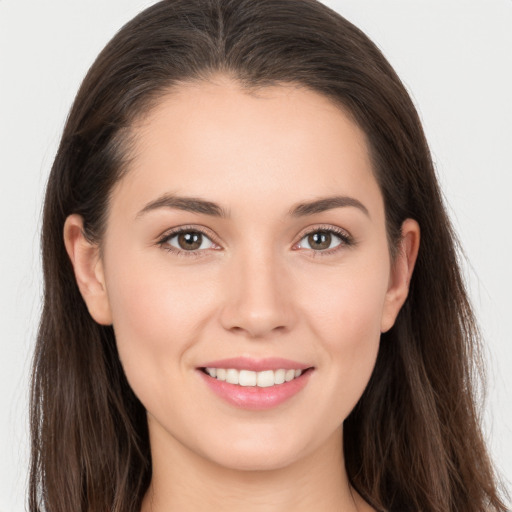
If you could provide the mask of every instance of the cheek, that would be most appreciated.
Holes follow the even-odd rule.
[[[372,338],[379,337],[380,333],[381,318],[383,311],[388,287],[389,275],[388,269],[385,263],[379,262],[367,265],[356,265],[330,269],[324,276],[309,280],[302,291],[297,295],[307,298],[307,303],[303,301],[303,309],[311,311],[308,316],[313,328],[324,334],[320,337],[326,340],[333,348],[340,347],[357,347],[365,342],[368,337]],[[325,283],[322,287],[318,283]]]
[[[126,251],[111,250],[106,261],[106,277],[108,294],[114,320],[114,325],[121,341],[131,339],[146,342],[158,340],[167,348],[173,332],[173,345],[187,342],[183,334],[188,333],[186,338],[194,337],[194,332],[199,330],[198,318],[205,315],[214,300],[211,282],[201,269],[193,273],[183,271],[179,265],[171,265],[164,250],[132,247],[125,243]]]
[[[136,254],[120,256],[112,253],[111,260],[115,265],[107,266],[107,286],[119,356],[131,387],[143,403],[147,403],[160,396],[166,403],[172,398],[168,392],[169,386],[174,382],[178,383],[181,369],[179,367],[188,348],[193,345],[199,337],[202,324],[208,317],[211,307],[210,293],[198,293],[198,282],[193,284],[184,277],[183,273],[173,272],[157,263],[150,264]]]
[[[331,284],[322,291],[312,286],[309,291],[309,313],[307,317],[316,339],[322,341],[319,346],[324,360],[329,384],[325,387],[334,391],[330,404],[343,418],[347,416],[361,396],[369,380],[375,364],[380,342],[381,315],[384,307],[388,282],[387,268],[383,265],[379,268],[371,266],[352,272],[338,272],[336,276],[329,280]]]

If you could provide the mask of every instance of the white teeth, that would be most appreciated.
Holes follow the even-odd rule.
[[[257,386],[260,387],[268,387],[273,386],[275,382],[274,375],[274,371],[270,370],[266,371],[258,372],[257,377]]]
[[[257,380],[257,376],[256,372],[252,371],[245,370],[241,370],[239,373],[239,384],[242,386],[256,386]]]
[[[285,378],[286,370],[282,369],[281,369],[274,372],[274,378],[275,384],[281,384],[285,382]]]
[[[233,369],[227,369],[226,374],[226,382],[233,384],[239,384],[239,373],[237,370]]]
[[[275,371],[269,370],[258,372],[247,370],[243,370],[216,368],[209,367],[205,369],[208,375],[219,380],[232,384],[237,384],[241,386],[248,386],[269,387],[287,382],[301,376],[303,371],[299,369],[279,369]]]

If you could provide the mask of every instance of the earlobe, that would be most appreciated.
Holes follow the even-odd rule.
[[[410,282],[418,254],[420,242],[420,228],[417,222],[412,219],[407,219],[403,222],[401,231],[402,235],[395,259],[392,263],[389,285],[387,292],[381,322],[381,332],[386,332],[392,327],[400,310],[404,303],[408,295]]]
[[[103,269],[103,263],[100,257],[99,246],[91,242],[85,237],[83,229],[83,218],[79,215],[73,214],[66,219],[63,232],[65,246],[73,267],[76,281],[82,296],[93,319],[98,323],[104,325],[112,325],[112,318]]]

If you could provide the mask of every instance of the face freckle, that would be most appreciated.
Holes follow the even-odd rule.
[[[306,89],[291,85],[263,88],[256,94],[245,91],[235,82],[221,77],[215,81],[185,85],[163,97],[153,111],[134,127],[136,150],[129,171],[114,190],[104,243],[103,267],[119,352],[129,383],[147,410],[154,453],[180,446],[207,460],[230,468],[259,469],[282,467],[315,452],[327,443],[340,444],[342,423],[360,397],[371,375],[387,310],[392,269],[386,237],[383,200],[372,171],[364,134],[341,109],[324,97]],[[284,398],[273,388],[298,385],[291,382],[258,389],[272,406],[243,405],[243,392],[238,402],[212,389],[202,368],[209,362],[234,358],[260,363],[271,358],[299,363],[306,371],[300,388]],[[187,247],[182,241],[193,236],[202,243]]]

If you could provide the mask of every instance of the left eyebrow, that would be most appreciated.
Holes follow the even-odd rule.
[[[289,212],[289,214],[294,217],[299,217],[311,215],[322,212],[341,207],[354,207],[360,210],[369,217],[369,211],[360,201],[354,198],[346,196],[331,196],[295,205]]]
[[[146,204],[142,210],[137,214],[137,218],[151,211],[162,208],[168,208],[181,210],[218,217],[227,218],[230,214],[217,204],[200,198],[179,196],[172,194],[165,194],[160,197]]]

